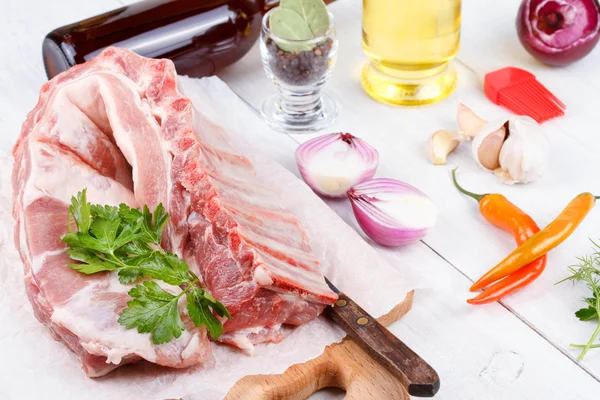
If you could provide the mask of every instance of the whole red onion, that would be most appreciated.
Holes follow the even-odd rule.
[[[600,28],[600,7],[597,0],[524,0],[520,7],[516,22],[519,39],[527,51],[537,59],[547,64],[561,66],[569,64],[582,58],[592,50],[598,41]]]

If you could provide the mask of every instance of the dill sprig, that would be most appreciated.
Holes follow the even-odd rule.
[[[593,343],[600,334],[600,247],[596,242],[592,241],[592,254],[577,258],[578,264],[569,267],[570,276],[558,282],[571,281],[575,284],[578,283],[583,283],[592,291],[592,296],[585,299],[587,306],[575,312],[576,317],[582,321],[597,321],[597,326],[594,332],[586,344],[570,344],[570,347],[583,349],[580,354],[579,360],[583,359],[590,348],[599,348],[600,344]]]

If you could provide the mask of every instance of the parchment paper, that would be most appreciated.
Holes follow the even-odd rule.
[[[291,365],[309,360],[319,355],[327,345],[340,340],[345,334],[322,317],[306,325],[294,329],[284,341],[278,344],[257,345],[254,357],[228,347],[220,345],[213,345],[214,358],[209,364],[182,370],[166,369],[143,362],[133,366],[125,366],[102,378],[90,379],[85,376],[76,357],[61,343],[54,340],[49,331],[35,319],[24,289],[22,264],[13,244],[10,177],[12,162],[7,152],[0,152],[0,398],[19,399],[158,399],[171,398],[200,399],[221,399],[239,378],[253,374],[281,373]],[[284,205],[302,221],[308,233],[311,246],[321,261],[326,275],[339,287],[375,316],[381,315],[403,300],[408,290],[414,287],[410,277],[404,276],[383,261],[372,248],[301,181],[290,172],[251,147],[245,138],[250,130],[267,130],[263,122],[218,78],[208,78],[201,80],[182,78],[182,88],[204,115],[228,129],[234,141],[253,162],[261,182],[279,190]]]

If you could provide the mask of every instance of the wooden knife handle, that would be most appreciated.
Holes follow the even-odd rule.
[[[421,397],[432,397],[439,390],[440,382],[437,372],[425,361],[345,294],[341,292],[337,301],[333,307],[328,307],[328,314],[353,340],[389,371],[396,376],[412,396]]]

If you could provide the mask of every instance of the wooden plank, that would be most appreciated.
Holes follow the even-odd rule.
[[[464,303],[469,280],[428,248],[426,244],[433,247],[471,278],[482,272],[511,247],[511,241],[484,224],[470,203],[456,195],[447,183],[447,169],[434,168],[424,162],[421,155],[423,139],[441,124],[453,124],[454,101],[450,100],[428,109],[402,110],[385,107],[366,99],[357,82],[362,56],[360,48],[359,2],[344,1],[332,6],[338,21],[338,35],[342,38],[338,68],[327,88],[342,106],[341,120],[333,129],[347,129],[366,137],[382,151],[382,168],[379,174],[406,179],[424,188],[440,206],[441,221],[438,228],[426,243],[396,250],[378,249],[391,263],[420,277],[426,287],[436,283],[436,288],[417,290],[414,309],[405,320],[390,329],[434,366],[442,378],[441,399],[524,398],[595,398],[598,391],[598,384],[539,335],[501,306],[473,309]],[[0,50],[4,56],[0,61],[0,126],[4,134],[0,136],[0,149],[8,151],[16,138],[25,112],[33,108],[40,85],[45,81],[40,55],[41,39],[52,28],[117,7],[119,1],[86,2],[62,0],[56,2],[3,0],[0,28]],[[584,293],[565,286],[564,292],[553,295],[557,299],[551,306],[531,297],[548,295],[546,290],[555,280],[539,281],[539,293],[529,290],[519,299],[520,304],[533,301],[530,313],[542,312],[534,327],[546,335],[550,323],[555,334],[560,324],[584,337],[586,332],[570,319],[549,314],[561,299],[569,314]],[[243,98],[255,105],[259,104],[271,86],[265,79],[256,48],[245,59],[222,75]],[[556,197],[547,211],[532,206],[540,223],[546,222],[571,194],[566,190],[587,185],[590,181],[555,167],[550,173],[556,180],[548,184],[548,193],[560,191],[562,197]],[[262,132],[249,132],[256,144],[287,168],[296,171],[292,155],[296,145],[289,137],[266,130]],[[593,168],[597,162],[591,153],[570,161],[566,151],[556,159],[563,166],[574,160],[573,168]],[[461,70],[462,83],[453,100],[462,96],[483,100],[466,77],[466,71]],[[580,151],[591,143],[588,135],[575,144],[569,138],[561,139],[556,147]],[[343,218],[357,228],[347,203],[330,203]],[[510,189],[510,194],[520,201],[532,195],[542,199],[536,189]],[[484,182],[493,188],[508,189],[494,183],[491,177],[480,174],[478,183]],[[467,153],[464,148],[454,159],[470,166]],[[577,82],[582,85],[576,68],[565,87]],[[482,106],[482,112],[498,112],[495,106]],[[561,265],[555,262],[555,269],[550,264],[544,277],[553,269],[559,273]],[[482,236],[489,238],[489,244],[481,245]],[[475,0],[465,2],[465,8],[474,6]],[[307,137],[297,136],[293,140],[302,141]],[[472,263],[464,267],[463,258]],[[490,23],[483,20],[480,27]],[[455,248],[455,253],[445,255]]]
[[[594,104],[598,96],[594,88],[581,89],[585,78],[578,77],[579,67],[552,70],[535,63],[521,48],[513,32],[516,1],[508,2],[485,3],[472,1],[465,1],[465,37],[459,57],[468,65],[471,59],[495,60],[499,65],[522,65],[553,84],[552,89],[574,109],[564,118],[544,124],[544,128],[554,149],[549,173],[539,183],[510,187],[498,183],[491,174],[478,170],[470,157],[470,148],[465,146],[452,156],[450,167],[437,167],[429,164],[424,155],[424,141],[434,131],[442,127],[455,128],[454,118],[457,101],[462,100],[489,118],[499,118],[510,114],[487,101],[479,87],[479,82],[468,69],[458,66],[461,80],[457,90],[449,100],[427,108],[401,109],[384,106],[372,101],[363,93],[357,80],[365,58],[360,47],[360,3],[344,1],[330,6],[336,18],[340,47],[338,65],[325,90],[336,99],[341,110],[339,120],[327,131],[350,131],[366,139],[380,150],[381,164],[378,175],[398,178],[413,183],[430,195],[440,208],[440,218],[437,228],[424,241],[469,279],[453,286],[461,304],[468,295],[469,283],[495,264],[514,247],[512,238],[488,225],[478,213],[476,205],[456,192],[450,181],[449,172],[453,165],[460,165],[464,184],[482,192],[500,191],[533,215],[541,226],[549,222],[576,193],[586,190],[600,192],[600,186],[587,171],[593,170],[599,163],[594,153],[598,139],[593,130],[600,116],[578,106]],[[567,346],[572,342],[585,342],[594,329],[593,324],[579,323],[572,313],[580,307],[586,290],[566,284],[555,286],[555,282],[566,276],[566,267],[589,248],[588,236],[592,236],[600,215],[594,213],[570,240],[551,254],[546,273],[530,287],[507,300],[506,307],[573,361],[578,354]],[[246,58],[220,75],[242,97],[257,109],[274,88],[263,74],[257,47]],[[600,375],[600,353],[590,353],[581,368],[594,375],[596,380]],[[470,314],[485,312],[496,313],[497,304],[479,309],[464,308]],[[348,222],[353,220],[350,214],[343,206],[334,206]],[[595,51],[585,63],[597,63],[600,52]],[[292,135],[295,141],[302,142],[315,135]],[[505,45],[506,36],[510,36],[510,45]],[[562,70],[567,78],[561,83]],[[567,130],[564,126],[576,128]]]
[[[557,393],[566,398],[581,399],[594,398],[593,392],[599,387],[597,381],[580,369],[533,330],[501,306],[493,306],[491,311],[482,308],[475,309],[464,302],[465,297],[461,290],[469,285],[470,281],[422,242],[402,249],[377,248],[381,255],[405,274],[420,278],[426,288],[416,290],[414,308],[405,319],[389,327],[393,332],[434,367],[441,377],[442,387],[438,399],[493,399],[505,396],[522,399],[552,398]],[[265,126],[264,130],[247,132],[249,140],[257,147],[289,169],[297,173],[293,153],[297,145],[290,137],[274,132]],[[329,201],[329,205],[336,210],[349,225],[360,232],[347,202]],[[257,89],[265,87],[260,77],[251,76],[250,80],[258,82]],[[328,391],[321,398],[341,397]],[[469,387],[468,398],[464,394],[464,385]],[[523,372],[520,366],[514,359],[522,360]],[[376,296],[376,288],[365,288],[372,291]]]
[[[567,398],[593,398],[592,392],[599,387],[596,380],[578,367],[542,337],[503,307],[496,305],[487,308],[474,308],[465,303],[465,291],[471,281],[441,258],[423,242],[399,249],[377,248],[381,255],[403,272],[420,278],[426,288],[416,290],[413,310],[400,322],[391,326],[390,330],[432,365],[440,375],[443,384],[438,396],[442,399],[490,399],[507,397],[527,399],[552,398],[557,392]],[[293,155],[296,143],[286,136],[266,128],[262,132],[247,132],[253,143],[286,167],[296,171]],[[347,202],[329,201],[330,205],[355,229],[359,230]],[[266,84],[261,77],[253,77],[247,81],[257,82],[256,88],[264,88]],[[327,391],[321,398],[329,398],[335,395]],[[469,388],[468,398],[463,391],[465,386]],[[253,67],[240,65],[242,71]],[[376,295],[376,288],[366,288],[373,291]],[[229,79],[230,70],[224,78]]]

